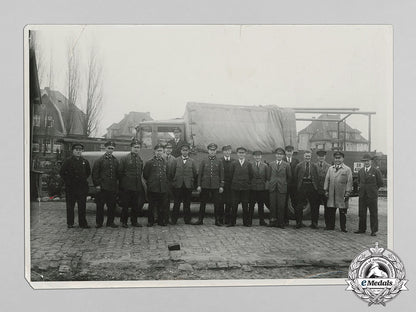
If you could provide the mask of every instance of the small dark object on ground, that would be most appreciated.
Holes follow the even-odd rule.
[[[168,245],[168,249],[171,251],[176,250],[180,250],[180,244],[176,243],[172,244],[170,244]]]

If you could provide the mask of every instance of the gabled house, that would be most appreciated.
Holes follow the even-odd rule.
[[[323,114],[305,128],[298,132],[298,150],[315,149],[321,149],[330,150],[338,147],[338,126],[336,120],[340,120],[340,115],[336,114]],[[340,140],[339,144],[345,151],[368,151],[368,140],[364,138],[359,130],[353,128],[343,121],[339,125],[340,135]],[[320,118],[324,120],[329,119],[334,120],[334,122],[324,121],[320,121]],[[344,146],[344,140],[345,142],[345,149]]]
[[[136,133],[136,128],[139,123],[143,121],[148,121],[153,120],[151,117],[149,112],[130,112],[129,114],[125,114],[124,118],[118,123],[114,123],[109,127],[107,128],[107,132],[104,137],[108,139],[126,139],[130,140],[131,138],[135,137]]]

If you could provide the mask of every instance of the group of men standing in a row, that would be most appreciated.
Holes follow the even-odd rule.
[[[96,202],[96,228],[102,227],[104,220],[104,207],[106,203],[108,212],[106,225],[110,227],[118,227],[114,222],[117,195],[119,193],[122,210],[120,222],[123,227],[128,227],[128,218],[130,214],[131,226],[140,226],[137,220],[139,209],[145,201],[145,193],[142,181],[142,176],[147,184],[148,212],[148,226],[154,226],[156,212],[158,225],[177,224],[181,202],[183,206],[184,224],[191,224],[191,203],[192,191],[196,188],[200,195],[200,207],[197,221],[192,224],[197,225],[203,224],[207,202],[213,202],[214,206],[215,225],[235,226],[240,202],[243,210],[243,226],[252,226],[254,208],[257,203],[260,225],[284,228],[289,222],[288,199],[290,198],[295,211],[296,228],[303,227],[303,212],[304,206],[308,200],[311,207],[311,228],[318,228],[319,206],[324,204],[325,229],[334,231],[336,209],[339,209],[341,231],[346,232],[346,214],[348,207],[348,199],[352,189],[352,173],[350,168],[343,163],[344,154],[338,151],[334,153],[334,166],[325,161],[326,151],[317,151],[318,162],[311,163],[312,151],[305,151],[304,160],[300,162],[293,157],[293,146],[275,149],[276,160],[268,164],[263,161],[261,151],[253,151],[254,161],[250,162],[246,159],[247,150],[243,147],[236,148],[237,159],[231,159],[232,149],[230,145],[222,147],[222,157],[217,156],[218,147],[214,142],[207,146],[208,154],[199,165],[189,156],[190,146],[184,141],[180,142],[175,132],[175,138],[164,146],[158,143],[154,148],[154,157],[144,163],[139,154],[141,143],[135,139],[131,143],[131,153],[124,156],[118,161],[112,154],[115,147],[114,142],[108,141],[105,145],[105,154],[95,162],[92,170],[92,179],[97,191]],[[87,179],[91,172],[88,161],[81,156],[83,148],[82,144],[73,144],[73,157],[66,159],[61,168],[61,175],[66,185],[67,215],[67,227],[73,227],[75,202],[78,202],[78,215],[80,227],[89,228],[84,214],[88,189]],[[359,171],[360,199],[360,223],[358,233],[366,232],[367,206],[370,210],[370,219],[372,236],[377,232],[377,190],[383,184],[380,171],[372,166],[370,156],[366,154],[364,158],[365,167]],[[270,223],[265,222],[264,207],[267,202],[270,212]],[[170,212],[170,203],[173,199],[174,205]]]

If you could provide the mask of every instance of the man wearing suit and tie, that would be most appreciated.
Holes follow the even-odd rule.
[[[334,230],[335,226],[335,221],[336,209],[339,208],[341,232],[347,232],[346,227],[346,215],[348,207],[348,202],[350,194],[352,190],[352,173],[350,168],[343,163],[344,159],[344,154],[338,150],[333,154],[334,158],[334,165],[329,168],[325,180],[324,187],[325,193],[328,198],[327,204],[328,214],[328,224],[325,230]]]
[[[194,160],[189,157],[190,146],[188,144],[184,143],[181,148],[181,157],[177,157],[171,168],[171,178],[173,189],[174,199],[174,203],[171,220],[172,224],[176,224],[178,218],[181,201],[183,204],[184,220],[185,224],[191,224],[191,213],[190,209],[192,193],[197,177],[197,168]]]
[[[307,201],[309,201],[311,209],[311,228],[317,228],[317,224],[319,215],[319,206],[317,206],[318,198],[318,175],[317,168],[311,161],[311,151],[307,150],[304,153],[304,160],[297,165],[295,171],[295,176],[297,188],[297,202],[295,210],[296,220],[296,228],[298,229],[305,226],[302,222],[303,218],[303,208]]]
[[[283,160],[285,152],[282,148],[277,148],[275,151],[276,157],[276,161],[269,164],[270,167],[268,177],[269,183],[270,209],[271,213],[271,217],[269,226],[272,226],[281,228],[285,228],[285,207],[287,195],[288,187],[288,183],[292,178],[291,168],[289,163]]]
[[[224,169],[224,179],[223,192],[221,195],[220,211],[224,211],[224,224],[229,225],[230,221],[232,202],[231,179],[232,181],[231,170],[231,165],[235,160],[231,158],[232,148],[230,145],[222,146],[222,151],[223,155],[221,158],[221,162]]]
[[[324,184],[326,175],[328,170],[331,165],[325,161],[326,151],[324,150],[319,150],[316,152],[317,156],[317,161],[315,164],[317,168],[318,174],[318,196],[319,198],[317,204],[318,206],[316,211],[319,218],[319,207],[322,203],[324,206],[324,214],[325,224],[327,227],[328,223],[328,215],[327,202],[327,198],[325,195]],[[317,219],[315,214],[315,216],[313,216]]]
[[[364,163],[364,167],[359,170],[358,174],[359,196],[359,229],[355,233],[359,234],[366,232],[367,222],[367,207],[370,213],[370,220],[371,236],[376,236],[376,232],[378,231],[378,189],[384,185],[382,175],[379,169],[375,168],[372,164],[372,160],[369,154],[365,154],[362,160]]]
[[[174,138],[167,143],[170,143],[172,146],[172,154],[175,158],[181,156],[181,149],[182,145],[187,144],[183,138],[181,137],[182,133],[181,129],[179,128],[175,128],[174,131]]]
[[[285,205],[285,225],[289,225],[289,211],[288,207],[289,197],[293,206],[295,210],[296,209],[297,201],[297,187],[295,177],[295,170],[298,163],[299,165],[299,160],[293,157],[294,150],[294,146],[289,145],[285,147],[285,155],[283,159],[286,162],[290,164],[292,180],[288,181],[288,188],[286,200]]]
[[[237,152],[238,160],[231,164],[231,176],[232,204],[232,210],[230,219],[230,223],[226,226],[235,226],[238,208],[239,203],[242,202],[243,216],[243,226],[251,226],[249,220],[249,200],[250,182],[253,176],[253,172],[252,165],[245,159],[246,155],[246,148],[242,147],[238,147]]]

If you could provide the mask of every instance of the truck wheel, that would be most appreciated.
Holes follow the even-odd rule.
[[[307,201],[303,208],[303,218],[304,220],[308,220],[310,219],[310,215],[311,209],[309,201]],[[292,204],[290,197],[288,199],[288,205],[289,217],[291,220],[295,220],[295,210]]]

